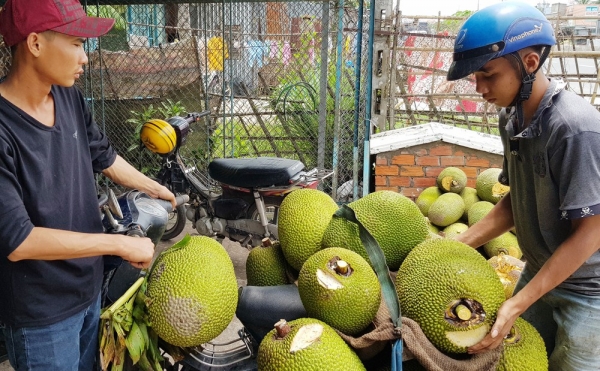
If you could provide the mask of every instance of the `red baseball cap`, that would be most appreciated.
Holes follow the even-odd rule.
[[[89,17],[78,0],[7,0],[0,13],[0,33],[3,37],[6,45],[10,47],[26,39],[31,32],[39,33],[50,30],[72,36],[87,38],[98,37],[108,32],[112,27],[115,21],[110,18]]]

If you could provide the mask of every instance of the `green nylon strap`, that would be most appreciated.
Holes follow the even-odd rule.
[[[376,240],[357,218],[353,210],[346,205],[342,205],[336,212],[333,217],[341,217],[358,225],[359,231],[359,237],[367,252],[372,265],[378,277],[381,287],[384,299],[396,328],[401,327],[401,312],[395,287],[390,276],[385,257],[381,248]]]

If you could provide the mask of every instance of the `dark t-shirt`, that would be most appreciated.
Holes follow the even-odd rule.
[[[98,233],[103,231],[98,206],[94,174],[107,168],[115,161],[116,153],[94,123],[86,103],[78,89],[53,86],[51,91],[55,102],[55,125],[49,128],[0,96],[0,320],[13,326],[38,326],[52,324],[68,317],[88,306],[99,295],[103,269],[102,257],[96,257],[49,261],[35,260],[9,261],[7,257],[24,241],[34,226],[81,232]]]
[[[510,186],[512,209],[518,240],[527,263],[526,268],[535,274],[558,248],[571,234],[571,220],[600,214],[600,117],[600,113],[586,101],[572,92],[564,90],[564,83],[559,80],[552,80],[529,126],[519,134],[514,125],[514,109],[508,114],[501,114],[500,131],[505,149],[503,178]],[[596,251],[581,267],[559,286],[586,295],[600,295],[600,252]],[[518,139],[518,150],[511,154],[511,140]]]

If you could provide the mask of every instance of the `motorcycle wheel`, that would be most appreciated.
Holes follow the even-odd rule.
[[[174,210],[169,214],[169,218],[167,224],[166,230],[161,238],[162,241],[166,241],[178,236],[183,230],[187,221],[186,216],[186,210],[185,205],[180,205]]]
[[[264,199],[265,207],[265,211],[268,221],[268,223],[276,225],[278,223],[279,209],[283,198],[270,198],[268,197]],[[248,210],[248,217],[253,220],[260,221],[260,217],[257,209],[255,204],[252,204]]]

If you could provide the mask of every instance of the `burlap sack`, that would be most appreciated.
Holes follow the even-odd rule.
[[[465,355],[463,359],[455,359],[437,349],[427,338],[417,323],[406,317],[402,317],[402,324],[400,329],[395,328],[386,305],[383,300],[371,327],[367,332],[357,337],[349,336],[338,331],[339,335],[354,349],[359,357],[364,361],[371,359],[381,352],[390,341],[402,338],[404,345],[403,360],[415,358],[428,371],[495,371],[498,362],[502,354],[502,347],[483,353],[475,355]]]

